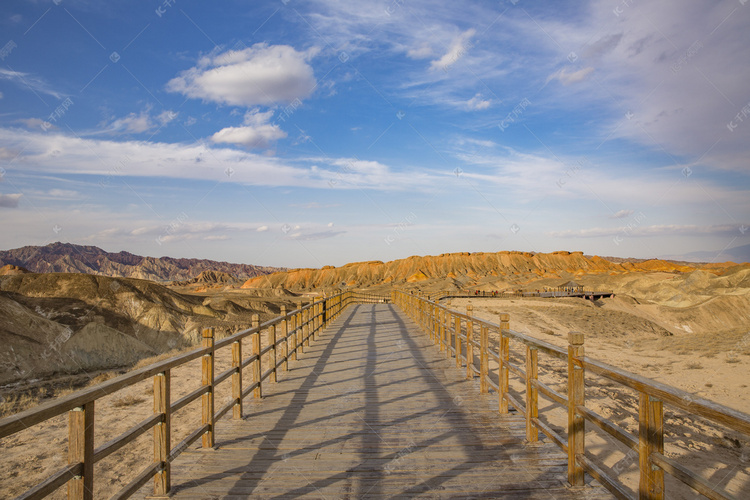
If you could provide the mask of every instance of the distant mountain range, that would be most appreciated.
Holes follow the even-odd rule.
[[[667,256],[664,258],[676,258],[688,261],[697,262],[717,262],[732,261],[738,263],[746,263],[750,262],[750,244],[739,246],[722,250],[720,251],[699,251],[677,256]]]
[[[57,242],[44,246],[29,246],[0,252],[0,266],[11,265],[23,267],[34,273],[79,273],[142,279],[163,282],[191,280],[205,271],[226,273],[242,280],[284,270],[284,268],[238,264],[201,259],[186,259],[166,257],[157,258],[140,256],[124,251],[116,253],[107,252],[95,246],[86,246]]]

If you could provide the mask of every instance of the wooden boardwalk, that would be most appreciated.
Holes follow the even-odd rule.
[[[608,499],[613,497],[599,485],[573,489],[566,484],[566,455],[552,443],[524,446],[524,421],[521,416],[497,414],[497,395],[480,395],[478,384],[463,377],[465,372],[440,355],[427,336],[394,306],[389,304],[351,305],[296,361],[290,362],[290,372],[279,372],[279,383],[265,385],[263,400],[246,399],[244,420],[232,420],[226,417],[217,423],[215,450],[203,450],[193,445],[172,464],[173,497],[194,499],[307,497],[314,498],[439,498]],[[150,482],[136,497],[147,498],[151,492]]]

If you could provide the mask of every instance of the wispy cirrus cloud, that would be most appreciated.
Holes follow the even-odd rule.
[[[636,237],[667,236],[677,235],[690,236],[737,236],[743,234],[741,227],[746,231],[750,223],[745,224],[732,224],[701,226],[697,225],[653,225],[638,227],[631,227],[625,226],[613,228],[603,228],[599,227],[575,230],[555,231],[548,232],[549,236],[560,238],[587,238],[610,237],[625,234]]]
[[[10,82],[23,89],[31,90],[31,92],[45,94],[60,99],[64,97],[64,94],[51,87],[44,79],[30,73],[1,68],[0,69],[0,80],[5,80]]]
[[[584,81],[594,70],[594,67],[588,67],[575,71],[571,71],[567,68],[563,68],[548,77],[547,82],[554,80],[557,80],[565,86]]]
[[[270,186],[291,186],[324,189],[369,189],[386,190],[431,189],[440,177],[423,172],[399,172],[380,162],[355,158],[301,158],[290,161],[228,147],[214,147],[201,141],[187,144],[128,140],[124,141],[106,140],[88,137],[76,137],[59,133],[47,133],[0,128],[0,147],[10,155],[14,150],[19,152],[5,168],[10,171],[21,170],[40,173],[98,175],[105,179],[121,177],[156,177],[221,181]]]
[[[453,39],[447,51],[438,59],[431,61],[430,66],[430,70],[446,70],[459,61],[464,56],[471,46],[471,38],[476,35],[476,31],[474,28],[470,28],[457,36]]]

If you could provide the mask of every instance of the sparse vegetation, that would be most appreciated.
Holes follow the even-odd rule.
[[[699,362],[689,362],[686,364],[686,368],[689,369],[702,369],[703,367],[701,363]]]
[[[102,383],[118,376],[121,372],[113,371],[109,371],[100,374],[95,377],[91,379],[88,385],[90,386],[94,386]]]
[[[132,406],[143,402],[146,400],[139,397],[132,395],[128,395],[113,401],[112,405],[117,408]]]

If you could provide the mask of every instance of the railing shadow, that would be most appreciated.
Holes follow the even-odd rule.
[[[438,368],[446,363],[440,356],[430,354],[431,344],[410,320],[405,321],[392,305],[354,305],[320,337],[320,352],[309,367],[291,365],[294,372],[308,371],[297,387],[294,403],[279,410],[263,410],[263,403],[247,406],[247,410],[260,410],[244,418],[251,426],[254,418],[272,418],[276,420],[268,434],[273,434],[273,441],[267,440],[246,463],[224,471],[174,485],[172,492],[200,492],[202,487],[234,475],[234,486],[225,494],[240,496],[264,493],[258,489],[265,483],[279,487],[270,473],[273,465],[336,445],[359,441],[358,462],[346,470],[313,479],[302,486],[285,491],[282,496],[297,496],[334,486],[357,497],[391,495],[383,486],[385,480],[410,479],[395,496],[408,497],[441,492],[445,483],[487,465],[476,458],[477,454],[491,458],[495,475],[507,470],[520,477],[514,484],[517,498],[524,498],[524,490],[539,490],[541,482],[550,482],[549,476],[539,477],[532,474],[517,474],[514,454],[523,446],[523,439],[509,434],[488,440],[486,433],[487,417],[479,414],[470,405],[486,397],[467,393],[459,394],[461,384],[471,384],[460,379],[461,374]],[[291,429],[325,423],[335,426],[336,418],[358,416],[360,424],[349,432],[342,428],[337,436],[307,444],[297,449],[282,453],[278,446]],[[435,423],[430,428],[418,428],[407,442],[395,444],[382,436],[377,429],[394,429],[401,425],[418,426],[426,418]],[[458,445],[453,463],[444,467],[424,460],[430,446],[446,445],[449,441]],[[320,378],[335,372],[352,382],[360,382],[361,389],[351,392],[336,388]],[[331,359],[340,353],[336,347],[345,346],[347,352],[363,361],[360,365],[328,371],[337,362]],[[327,403],[337,409],[325,416],[306,418],[305,408],[310,405]],[[241,436],[217,442],[219,448],[258,438],[262,433],[250,432]],[[476,497],[493,497],[503,493],[491,484]],[[321,397],[318,391],[324,385],[336,393],[333,397]],[[352,402],[347,396],[363,394],[364,402]],[[399,370],[411,374],[410,380],[398,376]],[[405,412],[395,418],[389,415],[395,409]],[[350,350],[353,345],[362,346],[358,352]],[[336,399],[342,402],[343,407],[336,407]],[[346,371],[356,374],[346,378]],[[372,463],[375,456],[379,465]]]

